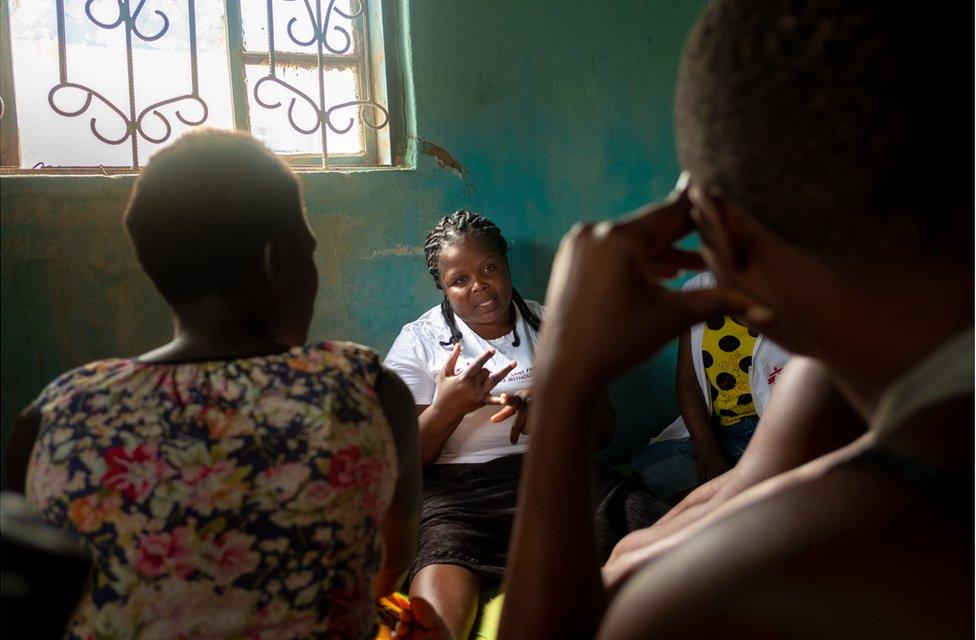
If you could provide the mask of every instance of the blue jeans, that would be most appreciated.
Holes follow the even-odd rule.
[[[698,473],[696,451],[690,437],[648,444],[633,455],[629,464],[655,497],[665,501],[676,501],[700,484]],[[720,448],[731,465],[735,465],[744,452],[758,424],[758,416],[749,416],[728,427],[715,427],[713,431]]]

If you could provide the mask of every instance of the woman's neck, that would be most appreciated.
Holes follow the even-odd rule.
[[[180,309],[174,309],[173,320],[173,338],[169,343],[139,356],[139,361],[154,362],[212,359],[222,359],[263,355],[285,351],[290,345],[279,344],[272,336],[270,330],[261,331],[251,317],[229,302],[218,298],[206,298]]]
[[[183,332],[176,335],[169,343],[143,354],[138,357],[139,361],[153,363],[232,359],[261,356],[286,351],[290,346],[254,336],[226,336],[200,335]]]

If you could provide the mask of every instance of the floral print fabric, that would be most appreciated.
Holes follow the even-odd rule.
[[[237,360],[175,364],[151,364],[119,359],[96,362],[62,375],[44,390],[33,406],[41,413],[41,428],[28,471],[27,499],[46,521],[82,536],[96,565],[87,591],[69,626],[70,639],[241,638],[260,640],[311,637],[370,638],[376,624],[370,585],[383,557],[379,528],[391,500],[397,472],[394,442],[374,388],[380,364],[376,353],[348,343],[327,342],[274,355]]]

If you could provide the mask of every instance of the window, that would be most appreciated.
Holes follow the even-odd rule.
[[[2,65],[2,164],[10,170],[95,167],[99,171],[133,171],[184,131],[199,125],[247,130],[297,167],[389,166],[398,163],[403,113],[390,113],[390,104],[402,104],[396,41],[396,8],[394,0],[39,0],[0,0],[3,4]]]

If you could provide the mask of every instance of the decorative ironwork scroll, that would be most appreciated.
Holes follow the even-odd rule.
[[[307,22],[300,24],[298,17],[291,17],[286,26],[286,32],[290,40],[300,47],[315,47],[318,96],[310,96],[278,76],[275,43],[274,0],[267,0],[268,73],[253,85],[253,95],[256,103],[265,109],[276,109],[282,107],[282,102],[262,99],[260,95],[262,88],[269,83],[285,89],[291,96],[286,112],[288,123],[296,131],[309,135],[320,132],[323,161],[325,165],[329,155],[327,130],[338,134],[348,133],[355,124],[355,116],[341,115],[355,109],[363,126],[373,130],[383,129],[389,122],[389,112],[385,107],[368,97],[368,90],[360,89],[364,99],[348,101],[326,108],[326,96],[325,71],[331,67],[326,62],[326,56],[341,56],[347,54],[353,46],[354,36],[346,26],[332,22],[336,16],[361,23],[365,19],[366,0],[350,0],[348,13],[336,6],[337,0],[329,0],[323,12],[323,0],[301,0],[305,5]],[[296,116],[296,107],[300,104],[306,105],[311,116],[305,123],[300,123]],[[368,87],[369,83],[360,78],[360,87]],[[294,2],[299,0],[282,0],[286,2]]]
[[[200,96],[197,57],[195,0],[187,0],[191,91],[149,105],[138,111],[134,84],[133,37],[149,43],[165,36],[170,27],[170,18],[160,9],[153,10],[155,24],[141,28],[136,24],[150,0],[86,0],[85,13],[89,21],[98,28],[108,30],[124,27],[125,33],[125,48],[128,88],[128,105],[118,106],[94,88],[68,80],[64,0],[56,0],[59,64],[59,83],[49,91],[48,101],[54,112],[67,117],[76,117],[86,113],[95,100],[100,102],[119,118],[121,134],[109,135],[101,127],[96,117],[90,117],[89,126],[93,136],[105,144],[118,145],[130,142],[133,168],[139,168],[138,142],[140,138],[155,144],[166,142],[172,134],[172,123],[162,109],[169,107],[177,119],[185,125],[194,126],[202,124],[208,117],[208,106]],[[76,108],[65,108],[57,103],[64,103],[64,96],[72,93],[82,95],[82,105]],[[105,10],[98,12],[101,17],[96,17],[95,5],[111,6],[111,19],[105,19]],[[199,110],[199,117],[188,115],[187,106],[192,114]]]

